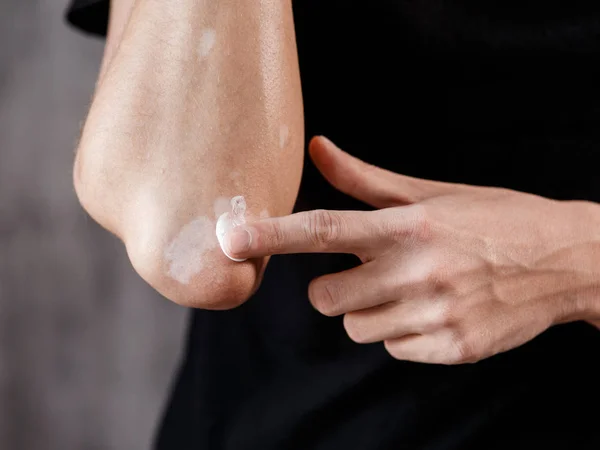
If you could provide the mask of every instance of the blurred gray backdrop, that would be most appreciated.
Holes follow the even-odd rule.
[[[97,226],[78,206],[71,183],[71,166],[79,125],[87,110],[102,52],[103,41],[80,34],[67,26],[62,17],[67,0],[0,0],[0,450],[147,449],[163,407],[180,354],[186,312],[157,295],[135,275],[119,242]]]

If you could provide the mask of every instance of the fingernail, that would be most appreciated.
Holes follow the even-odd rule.
[[[247,229],[240,227],[234,229],[227,234],[225,238],[225,244],[230,254],[237,254],[242,253],[246,251],[250,248],[252,237],[250,233]]]

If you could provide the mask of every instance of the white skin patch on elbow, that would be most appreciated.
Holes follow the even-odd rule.
[[[236,259],[228,255],[224,247],[224,238],[227,232],[235,227],[246,223],[245,217],[246,209],[246,203],[243,196],[236,196],[231,199],[230,204],[230,210],[220,215],[217,221],[215,232],[219,243],[224,254],[230,259],[237,262],[245,261],[247,259]]]
[[[198,48],[198,52],[200,59],[204,59],[208,57],[216,41],[216,33],[214,29],[209,28],[202,31],[199,42]]]
[[[270,217],[270,215],[267,209],[263,209],[260,213],[259,218],[261,219],[265,219]]]
[[[210,250],[216,247],[217,242],[214,238],[213,230],[214,222],[207,217],[201,216],[196,219],[185,226],[182,229],[166,249],[164,255],[169,264],[168,275],[172,278],[183,284],[188,284],[194,276],[202,271],[204,264],[204,255]]]
[[[280,148],[282,149],[287,145],[289,138],[289,129],[287,125],[284,124],[280,126],[280,131],[279,135],[280,141]]]

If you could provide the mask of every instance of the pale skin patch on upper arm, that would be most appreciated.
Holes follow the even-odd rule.
[[[260,212],[259,217],[261,219],[265,219],[270,217],[270,213],[269,212],[267,209],[264,209]]]
[[[200,60],[203,60],[207,58],[211,52],[215,44],[216,40],[216,31],[211,28],[207,28],[202,31],[200,37],[198,45],[198,55]]]
[[[279,139],[280,147],[281,149],[285,148],[288,143],[289,139],[289,128],[287,125],[283,124],[280,126]]]

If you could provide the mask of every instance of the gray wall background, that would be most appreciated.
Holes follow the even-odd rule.
[[[66,0],[0,0],[0,450],[147,449],[166,398],[180,354],[187,312],[158,296],[138,278],[130,267],[121,244],[90,220],[77,204],[71,182],[71,164],[80,121],[86,113],[102,52],[103,41],[82,35],[65,25],[63,16]]]

